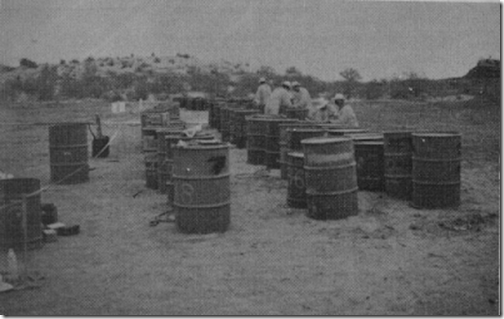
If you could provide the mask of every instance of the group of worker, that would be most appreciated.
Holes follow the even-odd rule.
[[[287,81],[282,82],[281,86],[277,87],[272,91],[265,78],[260,78],[258,88],[255,97],[254,102],[264,114],[277,115],[284,114],[285,110],[289,108],[293,108],[308,109],[308,114],[306,120],[315,122],[339,124],[346,127],[358,127],[358,122],[352,107],[345,102],[345,97],[339,93],[334,96],[330,102],[324,98],[312,100],[310,95],[306,88],[302,87],[299,82],[295,81],[291,83]]]

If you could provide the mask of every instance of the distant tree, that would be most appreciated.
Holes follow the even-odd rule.
[[[340,71],[340,76],[342,76],[345,80],[344,92],[343,93],[348,97],[346,98],[351,98],[359,80],[361,79],[361,77],[359,73],[356,69],[350,68],[348,68],[341,72]]]
[[[95,60],[92,56],[88,56],[90,57],[86,58],[85,62],[88,63],[96,61]]]
[[[153,61],[155,63],[160,63],[161,61],[159,57],[155,57]]]
[[[53,100],[55,91],[55,87],[58,76],[57,73],[57,68],[54,66],[50,66],[46,64],[41,71],[41,72],[37,79],[38,95],[38,99],[44,101]]]
[[[20,61],[20,66],[23,66],[29,68],[36,68],[38,67],[37,63],[26,58],[22,58]]]
[[[66,65],[66,61],[63,59],[60,60],[60,65]]]
[[[290,77],[297,76],[302,76],[302,74],[299,70],[295,69],[297,68],[293,66],[286,69],[285,74]]]
[[[275,70],[271,67],[267,66],[262,66],[257,70],[256,74],[257,74],[262,77],[272,77],[276,74]]]
[[[74,59],[70,61],[72,62],[70,63],[75,64],[79,64],[79,60],[75,59]]]

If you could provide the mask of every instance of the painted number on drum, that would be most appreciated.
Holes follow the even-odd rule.
[[[305,186],[303,173],[305,172],[298,170],[293,174],[290,174],[290,184],[294,186],[299,189],[303,189]]]
[[[194,189],[192,185],[185,183],[181,183],[183,184],[179,184],[178,190],[179,196],[178,196],[181,202],[181,204],[188,205],[192,204],[193,200]]]

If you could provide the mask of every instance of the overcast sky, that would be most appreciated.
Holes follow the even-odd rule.
[[[356,68],[365,80],[387,78],[407,72],[413,72],[432,78],[461,77],[482,58],[492,57],[500,59],[500,2],[406,2],[307,0],[0,0],[0,63],[17,66],[23,56],[39,63],[85,58],[89,56],[99,57],[155,54],[159,56],[187,53],[205,61],[224,59],[233,62],[249,63],[253,67],[268,65],[283,73],[287,67],[294,66],[303,72],[327,80],[340,80],[339,72],[348,67]]]

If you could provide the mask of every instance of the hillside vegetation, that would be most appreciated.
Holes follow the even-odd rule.
[[[239,63],[235,64],[225,61],[205,63],[198,59],[187,54],[159,57],[153,54],[148,57],[137,57],[133,55],[122,57],[87,58],[83,61],[73,60],[69,61],[61,60],[58,65],[41,64],[22,58],[18,67],[0,65],[0,99],[10,101],[37,100],[41,101],[92,98],[101,98],[109,101],[146,99],[152,96],[162,101],[173,94],[187,94],[194,91],[203,92],[210,97],[242,97],[249,96],[255,92],[259,77],[266,77],[274,87],[285,80],[300,82],[308,89],[312,97],[323,96],[329,97],[336,92],[343,92],[349,97],[365,99],[393,99],[424,100],[441,98],[463,99],[467,96],[480,96],[493,101],[500,102],[500,61],[492,60],[482,60],[463,77],[438,80],[423,78],[414,73],[405,73],[400,77],[362,82],[357,70],[351,68],[343,70],[337,77],[341,76],[342,80],[329,82],[302,73],[293,66],[281,73],[268,66],[263,66],[253,71],[248,64]]]

